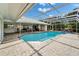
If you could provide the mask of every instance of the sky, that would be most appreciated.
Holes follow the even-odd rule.
[[[65,6],[61,8],[54,10],[53,10],[49,12],[46,11],[48,11],[52,8],[53,8],[62,4],[64,3],[50,3],[50,5],[47,3],[35,3],[32,7],[31,9],[24,13],[26,14],[22,15],[29,18],[32,18],[38,20],[42,20],[49,17],[55,16],[59,15],[57,16],[62,16],[67,13],[72,11],[74,9],[79,7],[79,4],[77,3],[72,3]],[[46,12],[47,12],[47,13],[46,14]]]

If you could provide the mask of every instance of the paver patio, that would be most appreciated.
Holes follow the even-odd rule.
[[[0,55],[5,56],[79,56],[79,48],[78,50],[79,46],[79,41],[78,36],[76,36],[72,34],[64,34],[66,35],[61,35],[57,37],[52,40],[48,40],[43,42],[25,42],[21,40],[19,40],[8,43],[0,45]],[[68,36],[71,35],[70,37]]]

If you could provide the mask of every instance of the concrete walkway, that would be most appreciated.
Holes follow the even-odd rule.
[[[73,34],[64,34],[66,35],[61,35],[56,37],[53,39],[42,42],[25,42],[21,40],[19,40],[12,42],[0,45],[0,55],[5,56],[79,56],[79,37],[77,35]]]

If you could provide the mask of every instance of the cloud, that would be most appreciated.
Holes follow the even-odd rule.
[[[39,11],[43,13],[44,13],[50,10],[50,8],[38,8],[38,12]]]
[[[39,5],[46,6],[46,3],[39,3]]]
[[[54,16],[50,14],[49,17],[53,17]]]

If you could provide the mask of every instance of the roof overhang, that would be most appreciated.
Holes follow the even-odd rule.
[[[44,25],[48,25],[48,23],[43,22],[33,19],[29,18],[22,16],[24,17],[21,17],[18,21],[17,19],[17,23],[21,23],[28,24],[37,24]]]
[[[3,3],[1,4],[0,2],[0,14],[4,19],[8,19],[14,21],[15,21],[21,17],[24,13],[25,11],[29,11],[27,10],[31,8],[33,4],[31,3],[32,4],[26,3]]]

